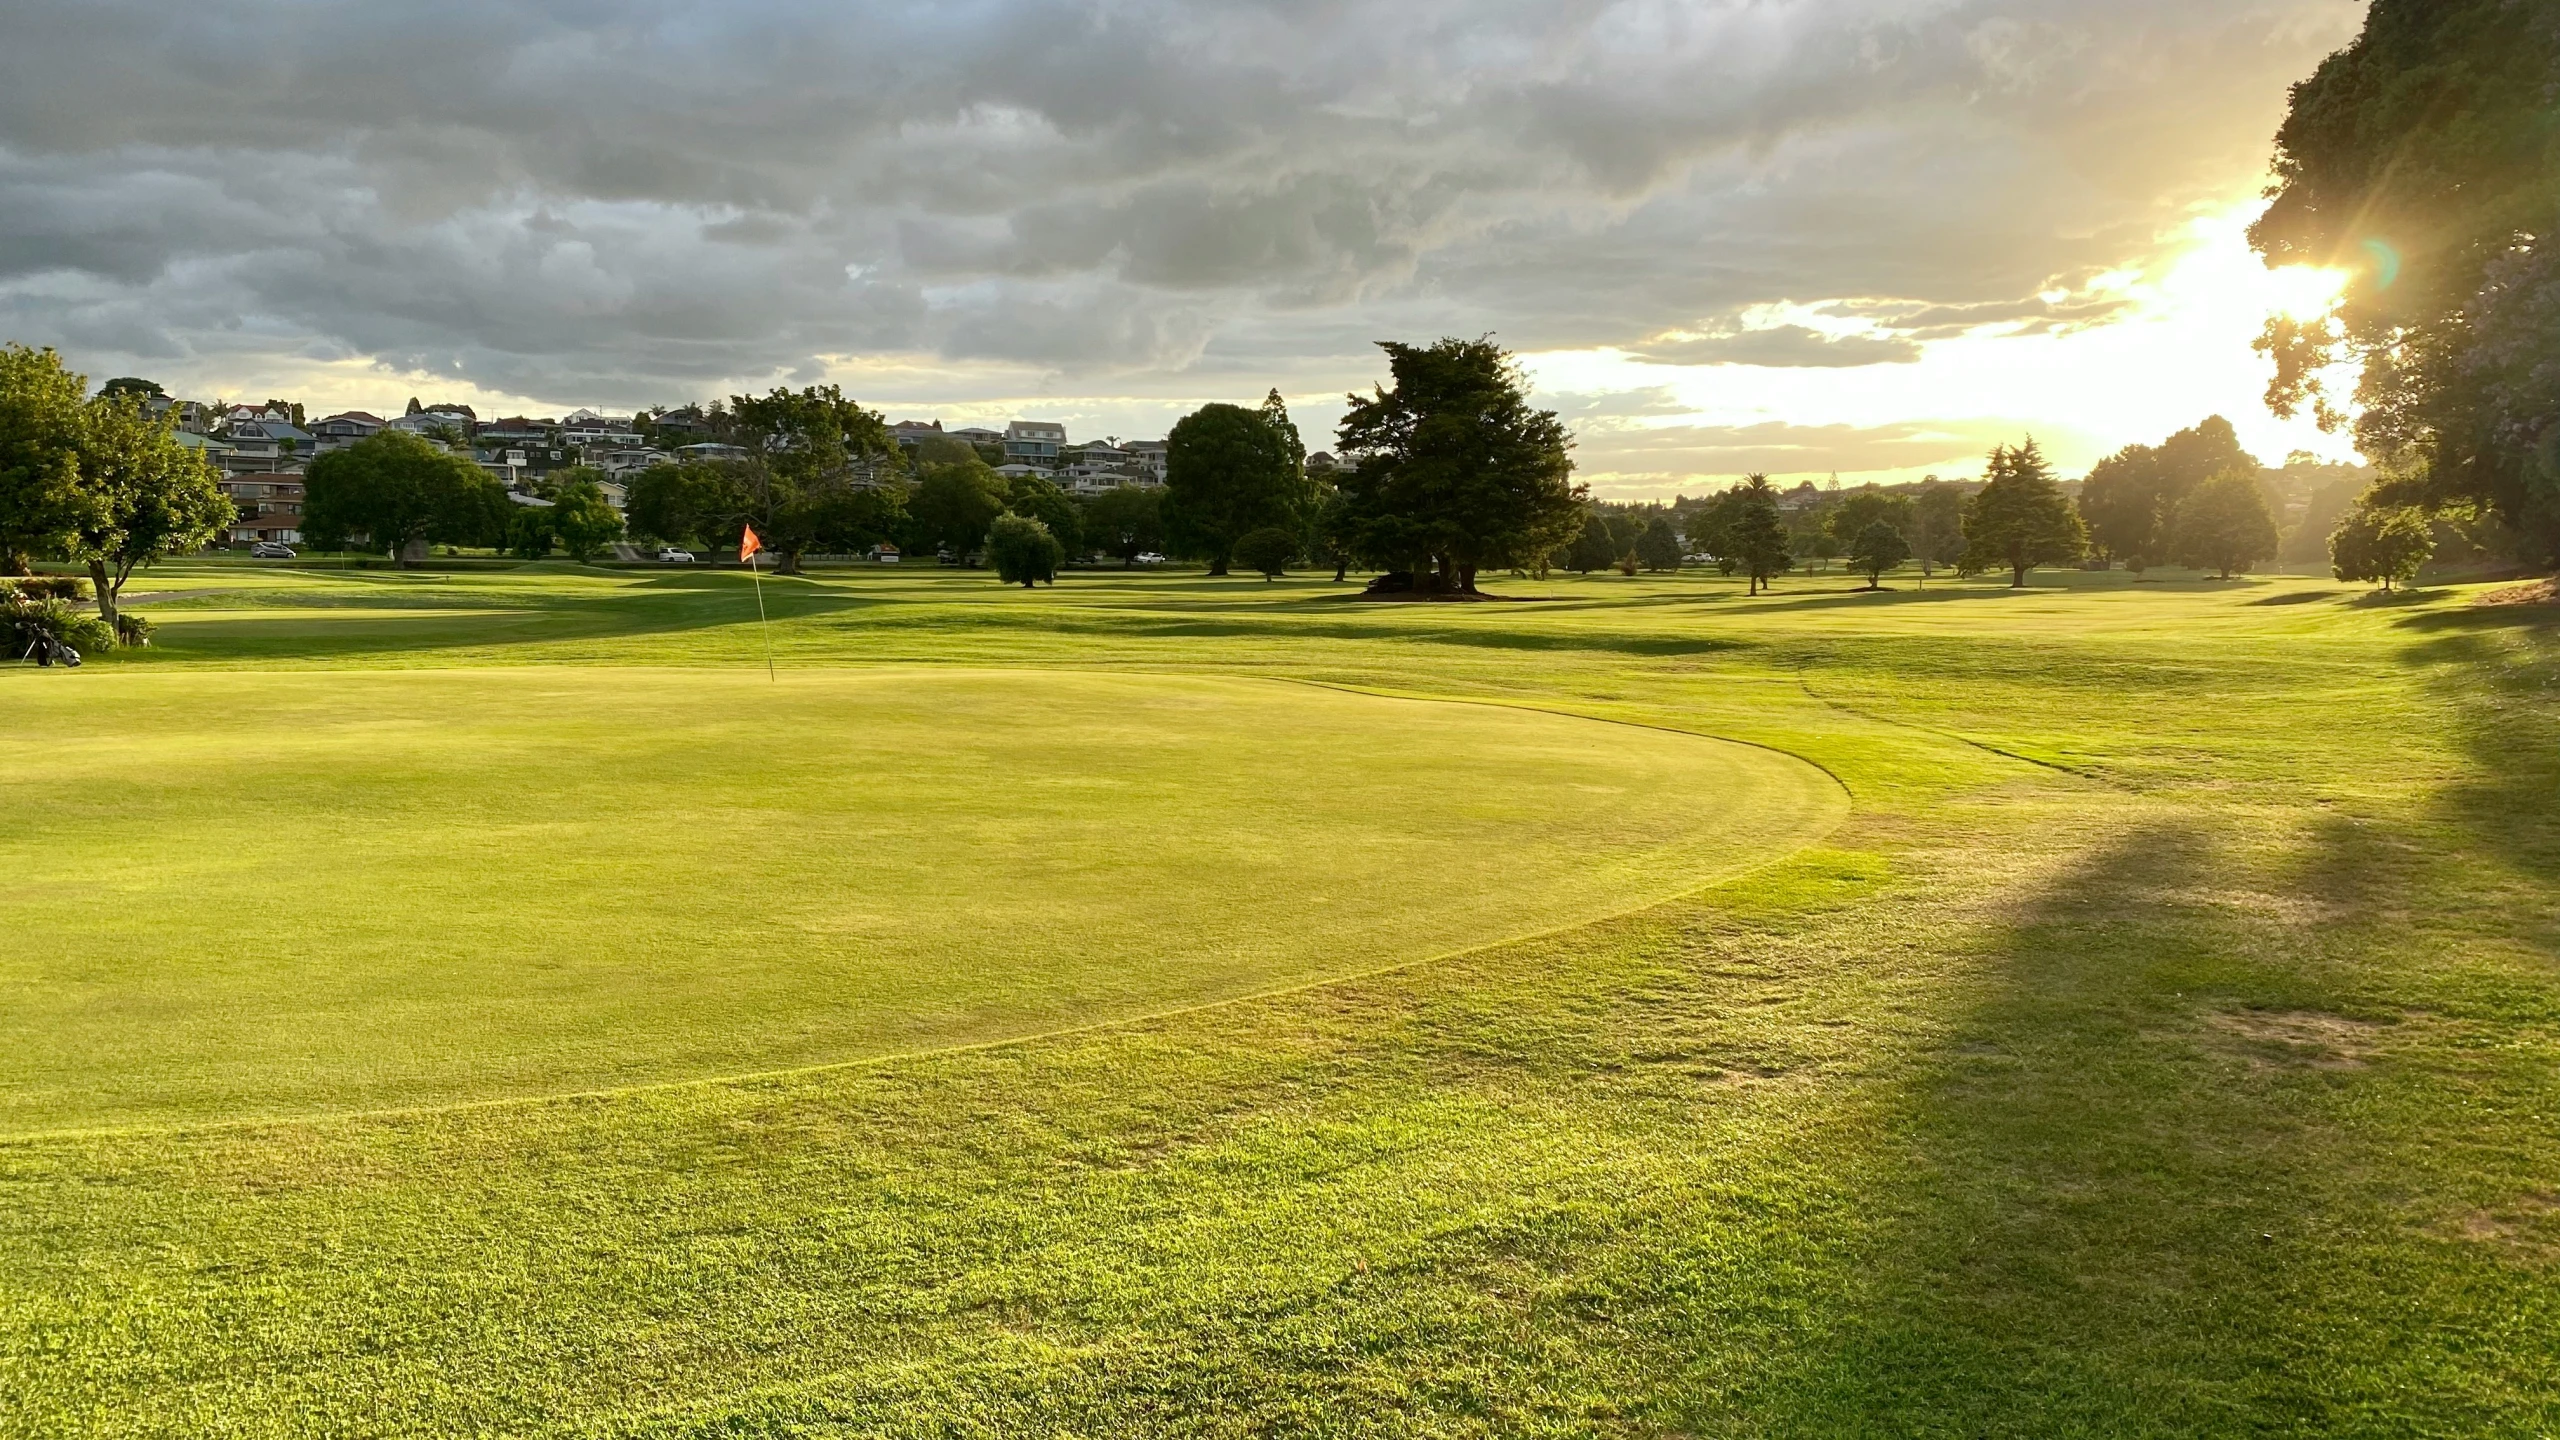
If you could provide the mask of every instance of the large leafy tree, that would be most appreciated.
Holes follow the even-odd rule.
[[[1868,486],[1844,495],[1825,515],[1825,525],[1842,548],[1841,553],[1855,555],[1857,543],[1871,525],[1881,522],[1900,535],[1907,530],[1913,518],[1914,502],[1910,496]]]
[[[1585,516],[1578,532],[1565,553],[1566,566],[1580,575],[1607,568],[1615,562],[1618,552],[1615,535],[1602,515],[1595,512]]]
[[[2233,469],[2206,481],[2183,500],[2173,520],[2170,551],[2175,562],[2195,568],[2215,570],[2224,580],[2276,556],[2280,543],[2279,530],[2253,471]]]
[[[740,537],[740,525],[750,503],[747,475],[752,469],[751,462],[728,460],[654,466],[644,470],[631,482],[627,499],[627,519],[632,532],[641,537],[680,545],[703,544],[732,548]]]
[[[1777,502],[1777,493],[1763,474],[1754,473],[1728,494],[1734,497],[1725,537],[1736,565],[1748,575],[1751,595],[1769,589],[1775,577],[1793,566],[1793,540]]]
[[[1683,524],[1690,549],[1709,558],[1723,575],[1730,576],[1739,565],[1733,526],[1744,500],[1742,489],[1737,487],[1710,497],[1703,506],[1688,513]]]
[[[2511,0],[2374,0],[2361,35],[2296,88],[2276,142],[2277,191],[2250,236],[2269,263],[2347,266],[2352,276],[2333,312],[2315,321],[2274,320],[2259,344],[2277,363],[2268,403],[2282,415],[2307,407],[2332,428],[2345,421],[2320,372],[2334,361],[2360,362],[2355,439],[2365,455],[2408,467],[2388,501],[2490,509],[2546,560],[2560,559],[2560,256],[2553,253],[2560,230],[2560,26],[2548,5]]]
[[[824,385],[794,391],[778,387],[764,396],[732,395],[727,412],[743,443],[754,453],[754,463],[736,473],[745,506],[737,521],[752,524],[776,560],[777,573],[798,574],[806,553],[854,553],[893,537],[905,519],[907,494],[895,458],[898,452],[880,415],[846,399],[836,385]]]
[[[990,524],[1007,510],[1008,488],[991,468],[975,458],[961,462],[927,466],[910,499],[910,548],[929,554],[946,549],[956,561],[964,561],[984,543]]]
[[[1909,558],[1910,548],[1902,533],[1884,519],[1868,522],[1850,541],[1847,550],[1852,568],[1868,577],[1868,589],[1881,589],[1881,575],[1897,567]]]
[[[1683,553],[1681,538],[1671,518],[1666,515],[1655,515],[1636,540],[1635,552],[1637,559],[1648,569],[1656,571],[1676,571],[1682,563]]]
[[[2393,503],[2386,487],[2376,487],[2380,493],[2368,493],[2350,510],[2329,539],[2333,573],[2341,580],[2375,582],[2386,592],[2413,581],[2434,551],[2433,531],[2418,508]]]
[[[1924,478],[1912,497],[1913,507],[1904,533],[1912,548],[1912,557],[1922,565],[1923,583],[1933,575],[1937,566],[1956,564],[1963,550],[1962,521],[1966,497],[1954,486],[1932,475]]]
[[[311,461],[305,473],[305,511],[300,529],[322,550],[352,549],[357,541],[414,566],[429,544],[492,545],[504,542],[513,509],[500,482],[469,460],[412,434],[387,430]]]
[[[1137,555],[1159,551],[1164,543],[1160,498],[1153,488],[1121,484],[1087,501],[1079,523],[1080,533],[1101,552],[1123,559],[1124,567],[1132,566]]]
[[[2212,477],[2232,471],[2256,471],[2259,462],[2242,448],[2231,422],[2218,414],[2168,437],[2158,446],[2134,444],[2099,462],[2084,482],[2078,504],[2093,547],[2104,558],[2122,561],[2137,572],[2172,557],[2174,516],[2187,497]]]
[[[1053,582],[1065,555],[1064,547],[1039,520],[1018,514],[1002,513],[988,525],[985,542],[987,556],[1001,581],[1029,588],[1037,582]]]
[[[1967,544],[1959,565],[1970,573],[2004,567],[2012,573],[2012,588],[2024,588],[2028,572],[2041,565],[2075,562],[2087,551],[2086,529],[2031,436],[2019,447],[1996,446],[1989,456],[1984,487],[1966,504],[1963,527]]]
[[[237,505],[221,491],[217,476],[200,451],[181,445],[173,435],[175,416],[150,417],[139,397],[128,391],[101,395],[85,407],[79,445],[79,485],[91,501],[65,549],[70,558],[87,564],[100,620],[122,635],[117,601],[133,572],[162,558],[200,548],[238,515]]]
[[[1571,480],[1570,434],[1553,413],[1530,407],[1528,381],[1511,356],[1490,340],[1448,338],[1426,347],[1384,342],[1393,383],[1366,397],[1354,395],[1338,432],[1339,450],[1352,467],[1341,478],[1349,548],[1356,558],[1411,575],[1417,591],[1472,592],[1480,568],[1528,565],[1576,535],[1584,527],[1583,490]]]
[[[1040,475],[1017,475],[1007,482],[1006,509],[1011,513],[1040,521],[1069,557],[1090,553],[1081,531],[1081,512],[1074,500],[1057,484]]]
[[[78,453],[85,415],[83,377],[67,370],[55,352],[11,344],[0,348],[0,574],[27,575],[34,556],[61,553],[84,526],[99,520],[99,497],[81,487]]]
[[[1291,527],[1301,523],[1314,498],[1303,469],[1303,448],[1275,392],[1258,411],[1223,403],[1210,403],[1175,423],[1168,435],[1163,516],[1168,538],[1184,554],[1207,560],[1211,575],[1228,574],[1236,542],[1248,532],[1270,526]]]

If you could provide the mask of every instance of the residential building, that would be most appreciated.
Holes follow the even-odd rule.
[[[1028,464],[1047,469],[1057,467],[1067,434],[1063,425],[1047,422],[1017,420],[1010,423],[1002,439],[1007,464]]]
[[[1166,476],[1167,444],[1162,440],[1136,440],[1122,443],[1119,447],[1127,456],[1132,467],[1140,473],[1142,484],[1162,485]]]
[[[742,460],[750,458],[751,452],[744,447],[720,442],[702,442],[678,447],[675,453],[681,458],[688,461],[727,460]]]
[[[236,420],[227,425],[222,436],[229,448],[218,462],[235,473],[270,473],[299,469],[318,449],[315,436],[284,421],[269,419]]]
[[[973,446],[990,445],[1002,445],[1006,437],[1004,433],[981,427],[962,427],[947,432],[951,437]]]
[[[309,426],[319,452],[324,453],[341,449],[381,432],[386,426],[386,421],[370,413],[357,411],[331,415]]]
[[[911,453],[918,449],[925,439],[944,436],[939,419],[932,421],[900,421],[888,427],[892,438],[902,449]]]
[[[223,539],[229,544],[252,544],[264,541],[294,544],[302,542],[300,527],[305,493],[300,473],[226,477],[219,483],[222,490],[238,506],[239,516],[223,531]]]

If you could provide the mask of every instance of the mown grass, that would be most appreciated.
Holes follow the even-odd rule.
[[[785,669],[894,665],[1269,676],[1552,709],[1770,745],[1828,769],[1855,799],[1843,827],[1789,859],[1632,914],[1388,973],[1035,1041],[762,1078],[404,1113],[19,1136],[0,1147],[0,1429],[33,1434],[2544,1434],[2560,1426],[2560,894],[2560,650],[2546,611],[2477,609],[2458,591],[2386,605],[2305,581],[2156,585],[2072,575],[2020,595],[1968,584],[1866,596],[1809,576],[1758,602],[1713,579],[1508,581],[1523,605],[1357,607],[1317,583],[1082,577],[1031,595],[972,577],[912,572],[768,585]],[[132,681],[378,668],[762,671],[742,576],[546,571],[300,578],[211,568],[159,575],[161,644],[79,675],[0,675],[8,714]],[[1453,825],[1446,843],[1487,867],[1504,857]],[[1623,810],[1696,808],[1693,794],[1635,794]],[[527,822],[574,819],[531,790]]]

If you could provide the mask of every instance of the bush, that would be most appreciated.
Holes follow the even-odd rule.
[[[88,581],[76,576],[28,576],[0,579],[0,597],[11,594],[31,598],[53,598],[75,603],[87,601],[90,597]]]
[[[1065,558],[1063,546],[1042,522],[1008,513],[998,515],[986,530],[986,554],[1001,581],[1030,587],[1037,581],[1052,581]]]
[[[103,652],[114,647],[114,637],[102,620],[58,597],[12,594],[0,600],[0,637],[5,637],[10,661],[24,657],[41,633],[86,654]]]
[[[1237,562],[1266,577],[1266,581],[1283,575],[1299,549],[1297,537],[1289,531],[1278,527],[1261,527],[1247,533],[1237,540],[1233,553]]]
[[[141,615],[119,610],[115,624],[116,637],[120,645],[130,647],[148,647],[154,627],[151,621]]]

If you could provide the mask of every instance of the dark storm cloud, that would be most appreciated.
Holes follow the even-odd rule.
[[[2255,165],[2284,86],[2354,22],[2349,0],[1801,0],[1792,4],[1655,0],[1156,0],[601,4],[599,0],[466,0],[429,9],[309,0],[18,0],[0,54],[0,310],[19,337],[135,355],[367,356],[536,394],[655,399],[725,380],[805,372],[820,357],[899,353],[1089,375],[1235,374],[1387,334],[1498,332],[1515,347],[1629,346],[1669,332],[1723,336],[1751,305],[1836,303],[1881,332],[1865,342],[1761,332],[1679,343],[1685,363],[1866,363],[1983,323],[2086,324],[2096,301],[2046,298],[2145,251],[2197,193]]]

